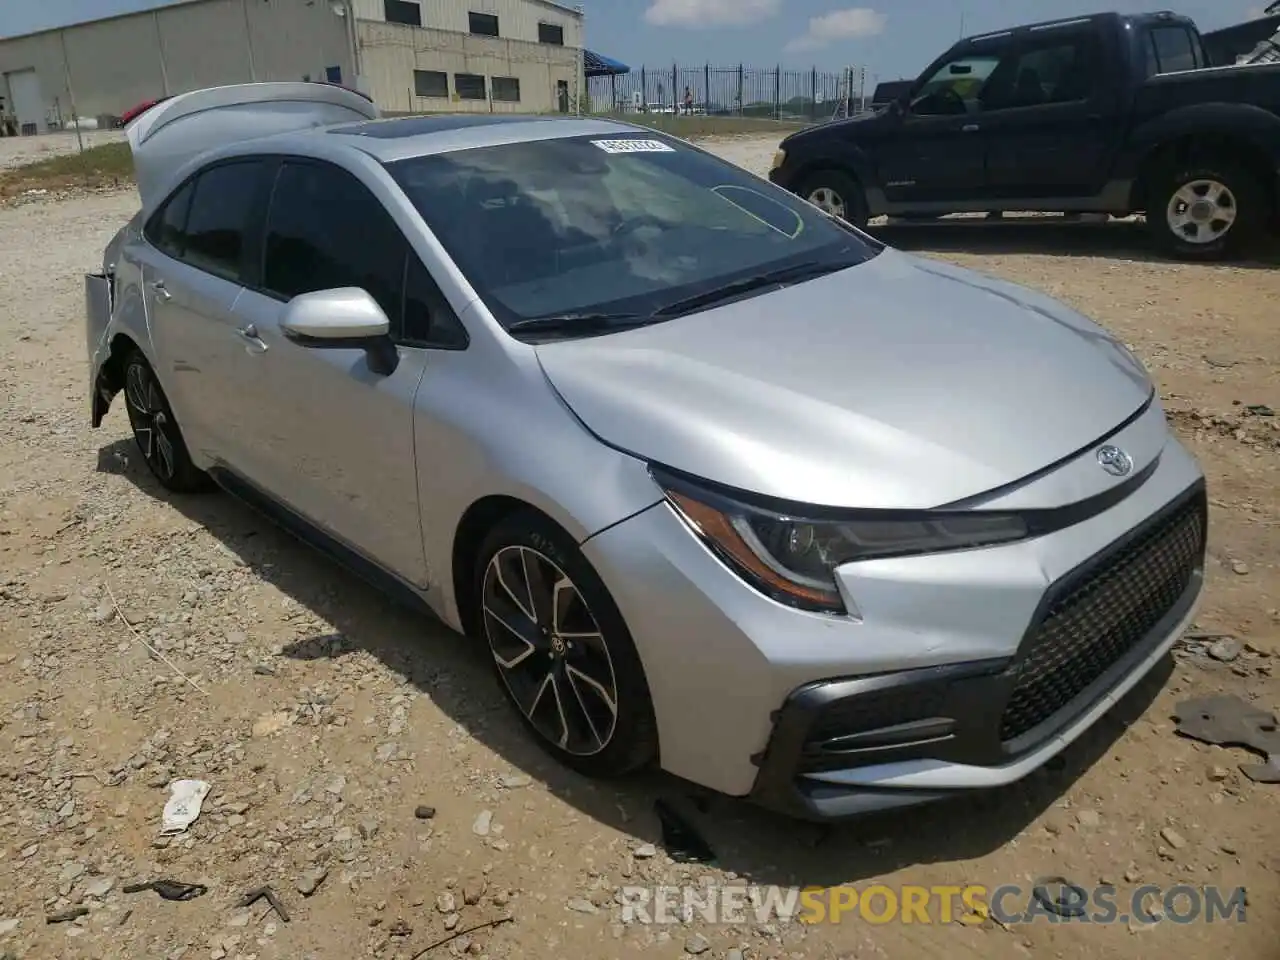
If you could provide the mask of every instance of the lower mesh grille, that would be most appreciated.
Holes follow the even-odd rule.
[[[1015,688],[1002,717],[1000,735],[1003,742],[1013,740],[1052,717],[1138,644],[1185,593],[1203,559],[1206,499],[1202,491],[1117,552],[1106,557],[1073,588],[1052,604],[1030,637],[1026,654],[1016,668]]]

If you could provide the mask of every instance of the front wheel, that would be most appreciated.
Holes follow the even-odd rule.
[[[1239,253],[1262,231],[1269,217],[1267,194],[1254,176],[1234,163],[1224,161],[1181,166],[1169,169],[1155,180],[1146,213],[1148,227],[1157,243],[1172,256],[1189,260],[1220,260]]]
[[[805,178],[798,192],[801,197],[825,212],[863,229],[869,220],[869,213],[864,190],[859,182],[854,178],[835,170],[820,170]]]
[[[600,578],[570,537],[541,515],[527,511],[504,520],[488,535],[480,551],[474,582],[483,632],[501,688],[537,741],[562,763],[588,776],[612,778],[643,767],[657,756],[656,724],[643,667],[624,620]]]

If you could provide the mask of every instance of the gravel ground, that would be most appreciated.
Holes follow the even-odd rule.
[[[401,610],[224,496],[168,498],[151,481],[132,444],[120,404],[99,431],[89,429],[81,276],[135,206],[132,191],[0,208],[0,385],[5,406],[0,421],[0,958],[409,959],[437,939],[507,915],[513,922],[463,935],[428,954],[513,958],[665,957],[766,958],[904,957],[1210,957],[1275,960],[1280,924],[1280,787],[1254,784],[1236,770],[1247,755],[1176,738],[1169,714],[1183,697],[1226,691],[1280,709],[1278,419],[1246,410],[1280,406],[1280,272],[1260,266],[1197,266],[1149,261],[1134,227],[933,227],[884,232],[890,242],[1038,287],[1097,317],[1133,345],[1157,378],[1175,424],[1209,473],[1212,507],[1208,587],[1196,630],[1237,638],[1213,647],[1192,641],[1057,764],[1009,790],[956,805],[823,830],[768,815],[726,798],[692,798],[688,787],[658,773],[613,786],[584,782],[546,759],[516,726],[475,649],[431,622]],[[624,883],[1023,885],[1047,875],[1120,886],[1122,902],[1140,884],[1247,887],[1246,924],[956,924],[844,924],[624,925],[613,899]],[[660,795],[681,804],[718,856],[716,866],[677,864],[665,852],[652,805]],[[213,785],[202,814],[185,836],[157,835],[170,780],[192,777]],[[160,878],[204,884],[208,894],[186,903],[121,890],[129,883]],[[711,146],[759,173],[766,168],[774,142],[738,137]],[[283,899],[292,922],[234,905],[245,891],[269,883]],[[50,926],[45,916],[81,906],[86,915]]]

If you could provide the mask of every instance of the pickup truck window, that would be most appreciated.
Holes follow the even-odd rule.
[[[997,54],[986,55],[971,55],[954,59],[940,66],[921,86],[912,102],[911,112],[917,115],[928,116],[960,114],[979,110],[979,97],[988,80],[1000,64],[1002,58]]]
[[[1021,49],[1013,62],[1002,66],[992,78],[981,96],[982,109],[987,111],[1075,102],[1090,99],[1094,94],[1101,75],[1097,67],[1101,59],[1100,43],[1094,33],[1083,33],[1072,37],[1059,38]]]
[[[1193,70],[1204,66],[1197,43],[1190,32],[1185,27],[1177,26],[1151,28],[1148,37],[1146,67],[1146,73],[1148,77],[1158,74]]]

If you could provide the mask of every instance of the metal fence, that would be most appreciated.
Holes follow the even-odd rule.
[[[841,109],[853,114],[859,112],[867,94],[865,69],[855,66],[838,71],[798,70],[736,66],[684,66],[677,64],[661,67],[641,66],[620,77],[592,77],[588,82],[590,111],[598,113],[685,113],[813,122],[830,119]],[[686,104],[692,98],[692,110]]]

